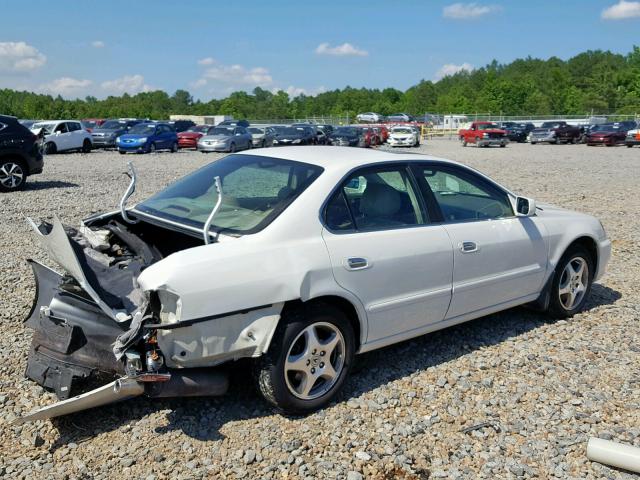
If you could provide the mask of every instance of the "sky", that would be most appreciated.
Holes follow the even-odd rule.
[[[353,0],[310,2],[283,0],[181,0],[110,0],[106,2],[33,0],[5,4],[0,17],[0,87],[41,92],[70,98],[99,97],[160,89],[170,93],[183,88],[199,99],[221,98],[236,90],[252,91],[256,85],[271,91],[284,90],[293,96],[303,93],[309,95],[347,86],[374,88],[393,87],[404,90],[423,79],[434,80],[463,69],[480,68],[495,59],[502,64],[528,56],[543,58],[555,56],[565,59],[591,48],[627,54],[640,40],[640,1],[614,0],[504,0],[469,2],[429,0]]]

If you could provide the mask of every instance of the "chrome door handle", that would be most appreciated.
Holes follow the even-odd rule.
[[[475,242],[471,241],[464,241],[459,244],[460,249],[462,253],[472,253],[478,251],[478,246]]]
[[[347,268],[350,270],[359,270],[367,268],[369,265],[367,259],[359,257],[352,257],[347,259]]]

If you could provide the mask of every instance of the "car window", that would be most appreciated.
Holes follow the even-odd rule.
[[[69,131],[65,122],[62,122],[55,127],[54,132],[65,133],[66,133]]]
[[[422,210],[418,198],[407,173],[405,167],[382,167],[384,168],[365,169],[355,172],[343,184],[341,190],[349,210],[350,217],[355,221],[355,228],[363,231],[377,230],[424,224],[426,215]],[[327,208],[327,226],[338,230],[353,229],[353,225],[347,226],[344,208],[340,206],[340,201],[337,197],[332,199]]]
[[[463,172],[456,169],[436,167],[422,167],[419,175],[424,178],[433,194],[446,222],[450,222],[504,218],[513,216],[513,210],[507,194],[470,172]]]
[[[81,130],[82,128],[80,124],[76,122],[67,122],[67,125],[68,129],[70,132],[77,131]]]

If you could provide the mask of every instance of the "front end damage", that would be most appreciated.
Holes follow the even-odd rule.
[[[202,241],[151,225],[130,225],[115,213],[84,223],[77,229],[64,226],[57,218],[51,223],[31,223],[38,240],[65,273],[61,274],[33,260],[29,260],[36,279],[36,298],[25,324],[34,331],[25,375],[45,388],[53,390],[61,401],[18,419],[17,423],[55,417],[142,395],[153,397],[211,396],[224,394],[229,386],[226,372],[216,366],[231,360],[261,355],[266,349],[274,332],[282,305],[269,305],[208,317],[182,321],[175,316],[181,301],[168,288],[144,292],[138,283],[138,277],[147,267],[180,250],[202,245]]]

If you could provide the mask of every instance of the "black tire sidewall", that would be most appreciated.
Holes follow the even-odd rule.
[[[583,246],[577,245],[569,248],[563,255],[558,263],[554,273],[554,277],[551,286],[549,308],[549,313],[556,318],[567,318],[571,317],[582,310],[589,296],[592,287],[594,274],[595,274],[594,267],[595,269],[594,261],[589,252]],[[588,283],[586,291],[581,301],[573,309],[568,310],[561,304],[558,293],[559,289],[559,285],[564,269],[568,262],[577,257],[582,257],[587,263],[589,271],[588,274]]]
[[[257,379],[259,383],[258,387],[268,401],[285,412],[293,414],[302,414],[312,412],[324,406],[332,400],[342,387],[349,373],[355,352],[355,339],[352,326],[342,311],[330,305],[318,304],[300,308],[282,318],[268,351],[259,363]],[[344,366],[337,381],[329,391],[320,397],[312,400],[303,400],[293,395],[287,386],[284,371],[284,364],[291,344],[302,330],[312,324],[319,322],[325,322],[330,323],[339,328],[345,341],[345,351]],[[265,387],[270,391],[265,393]]]

